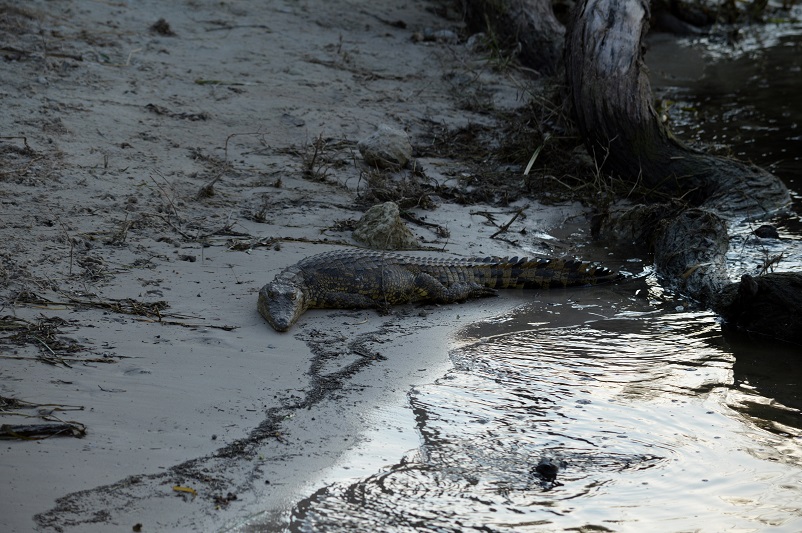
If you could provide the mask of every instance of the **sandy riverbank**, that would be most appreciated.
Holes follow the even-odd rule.
[[[260,522],[280,524],[292,502],[330,480],[373,469],[415,447],[417,439],[405,399],[410,387],[439,378],[450,365],[447,353],[453,331],[473,320],[506,313],[521,301],[515,295],[458,306],[401,309],[389,317],[361,311],[309,312],[287,335],[274,332],[256,312],[256,292],[279,271],[304,256],[353,243],[348,227],[364,210],[366,176],[355,143],[384,122],[406,130],[416,147],[431,138],[433,126],[449,131],[471,124],[494,125],[493,115],[465,100],[480,96],[497,109],[516,109],[537,82],[528,74],[495,70],[484,55],[459,42],[416,40],[426,28],[457,30],[461,22],[432,2],[417,1],[378,7],[369,2],[279,2],[263,8],[244,2],[201,1],[172,4],[161,2],[31,1],[23,8],[0,6],[3,41],[0,194],[0,286],[6,325],[30,324],[23,336],[3,338],[0,396],[41,405],[9,407],[1,423],[25,423],[40,410],[86,426],[86,437],[3,442],[0,454],[0,530],[108,531],[110,526],[146,531],[217,530],[239,526],[258,513]],[[545,208],[530,199],[504,208],[444,202],[432,210],[410,210],[427,223],[410,227],[428,246],[459,254],[573,253],[565,223],[585,225],[578,205]],[[446,182],[467,172],[465,160],[418,158],[429,179]],[[489,239],[521,207],[514,240]],[[310,164],[317,138],[325,156]],[[160,300],[170,305],[158,313],[147,305]]]

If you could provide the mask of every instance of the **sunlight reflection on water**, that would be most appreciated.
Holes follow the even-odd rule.
[[[543,531],[594,526],[616,531],[761,530],[771,524],[802,531],[802,443],[798,434],[781,436],[763,429],[728,406],[733,388],[733,357],[724,344],[713,316],[708,313],[681,313],[633,318],[627,313],[621,318],[555,329],[537,328],[504,332],[505,324],[486,324],[481,337],[454,352],[455,369],[436,383],[415,390],[410,397],[424,445],[402,462],[378,474],[352,484],[326,487],[297,507],[293,529],[360,530],[406,531],[417,529],[456,531],[477,527],[490,531]],[[567,463],[553,488],[532,470],[543,455],[559,458]]]

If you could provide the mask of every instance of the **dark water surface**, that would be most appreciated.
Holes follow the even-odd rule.
[[[409,394],[422,445],[380,472],[367,477],[324,487],[294,507],[291,528],[295,531],[769,531],[802,531],[802,347],[762,345],[723,337],[715,316],[708,312],[689,310],[648,276],[625,286],[559,295],[544,293],[511,315],[466,327],[452,356],[456,368],[432,384]],[[651,63],[657,95],[673,102],[665,112],[683,138],[731,146],[735,155],[768,167],[795,189],[802,185],[802,40],[799,29],[788,25],[782,31],[749,40],[734,48],[703,41],[680,44],[658,39],[651,44],[657,63]],[[765,243],[766,254],[785,254],[780,270],[801,269],[799,216],[774,219],[783,239]],[[734,270],[752,270],[755,257],[739,254],[738,243],[751,239],[749,224],[735,233],[731,263]],[[544,456],[564,463],[554,483],[544,480],[534,468]]]

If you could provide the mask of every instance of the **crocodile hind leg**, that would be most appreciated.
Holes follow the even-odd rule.
[[[440,303],[451,303],[463,301],[468,299],[493,296],[497,294],[496,290],[474,282],[457,282],[447,286],[442,283],[431,275],[424,273],[419,273],[414,280],[415,287],[418,292],[420,300],[430,300]]]

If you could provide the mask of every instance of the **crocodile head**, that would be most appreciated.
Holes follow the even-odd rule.
[[[287,331],[307,309],[306,299],[302,290],[297,286],[291,283],[277,281],[273,281],[264,286],[259,292],[258,303],[258,311],[270,324],[274,329],[280,332]]]

